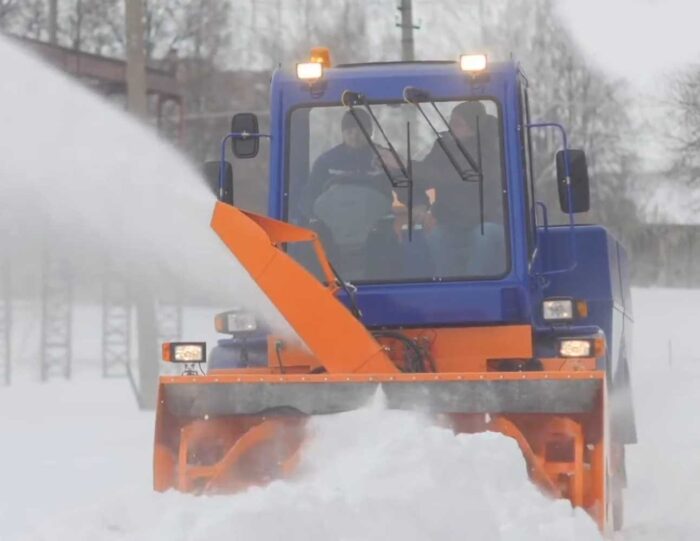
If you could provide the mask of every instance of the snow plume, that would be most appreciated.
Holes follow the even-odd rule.
[[[584,541],[601,539],[596,526],[583,510],[573,510],[568,501],[547,499],[528,479],[525,463],[515,441],[499,434],[456,435],[450,430],[435,426],[429,417],[414,413],[384,409],[379,398],[365,409],[310,419],[308,427],[311,436],[295,478],[230,496],[197,497],[175,493],[152,494],[145,478],[142,485],[43,524],[40,529],[22,538],[34,541],[72,540],[193,541],[265,540],[308,541],[333,539],[346,541],[457,539],[517,541]]]
[[[11,253],[13,274],[17,282],[38,282],[37,269],[45,245],[67,262],[79,282],[99,276],[108,263],[136,286],[154,289],[177,278],[185,292],[197,298],[214,297],[220,306],[243,305],[261,312],[280,327],[283,320],[208,226],[215,201],[197,171],[175,149],[117,108],[41,62],[0,36],[0,62],[5,74],[0,84],[0,198],[4,205],[0,219],[0,240],[4,254]]]

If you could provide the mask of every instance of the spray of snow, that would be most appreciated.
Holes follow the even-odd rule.
[[[12,253],[14,275],[18,281],[36,273],[42,249],[47,244],[69,262],[79,281],[99,275],[108,263],[133,283],[153,289],[177,276],[185,291],[216,298],[221,306],[243,305],[262,313],[276,326],[283,327],[283,320],[208,226],[215,200],[194,168],[168,144],[155,138],[150,130],[77,83],[66,78],[5,39],[0,39],[0,63],[6,72],[0,85],[0,199],[3,203],[0,232],[4,253]]]

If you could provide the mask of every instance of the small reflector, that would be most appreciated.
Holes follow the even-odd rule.
[[[171,344],[167,342],[166,342],[162,344],[162,360],[167,362],[171,362],[172,361],[171,352]]]
[[[605,356],[606,352],[606,339],[603,337],[599,337],[594,340],[594,349],[595,357],[599,358]]]
[[[577,300],[576,303],[577,313],[578,317],[583,318],[589,317],[588,316],[588,306],[587,301],[583,300]]]
[[[468,72],[477,72],[482,71],[486,69],[487,61],[485,54],[467,54],[465,55],[461,55],[460,60],[460,66],[463,71]]]
[[[317,80],[321,78],[323,74],[323,64],[318,62],[309,62],[305,63],[301,63],[297,64],[296,68],[297,72],[297,77],[302,80]]]

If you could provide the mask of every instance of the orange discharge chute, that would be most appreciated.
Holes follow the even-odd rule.
[[[606,438],[606,383],[604,371],[596,370],[596,359],[543,359],[539,371],[506,371],[502,360],[533,358],[532,331],[528,325],[508,325],[491,327],[406,329],[404,342],[395,342],[390,334],[372,334],[335,296],[339,286],[317,236],[313,231],[248,212],[217,202],[211,226],[302,340],[295,344],[286,339],[282,356],[277,348],[282,338],[269,338],[267,367],[211,371],[207,376],[165,376],[160,379],[154,462],[154,485],[157,490],[177,489],[188,492],[229,492],[293,475],[305,438],[305,421],[309,416],[341,412],[364,406],[381,386],[388,407],[438,414],[458,432],[498,431],[517,440],[533,480],[552,496],[569,498],[573,505],[587,509],[604,529],[609,528],[609,507],[616,496],[606,479],[612,465]],[[283,246],[300,242],[310,243],[325,277],[325,285],[288,255]],[[431,360],[430,370],[409,373],[397,360],[402,347],[422,347]]]

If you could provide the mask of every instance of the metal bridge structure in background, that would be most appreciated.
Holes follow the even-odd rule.
[[[167,301],[159,300],[153,297],[152,292],[146,292],[137,284],[132,288],[127,279],[112,269],[104,273],[102,288],[102,373],[105,378],[122,377],[127,378],[140,408],[145,409],[154,407],[154,391],[159,373],[159,344],[165,341],[174,341],[181,338],[183,325],[183,305],[178,295],[171,295]]]
[[[159,343],[170,341],[177,341],[182,338],[183,320],[183,309],[182,302],[178,299],[168,302],[158,301],[157,306],[156,313]]]
[[[72,48],[64,47],[56,44],[24,37],[15,37],[18,41],[58,69],[82,81],[98,93],[108,96],[125,96],[127,91],[126,62],[123,60],[90,53]],[[184,107],[183,101],[174,69],[165,69],[158,67],[146,66],[146,87],[147,95],[152,98],[156,125],[162,131],[171,131],[168,125],[168,112],[174,108],[176,117],[173,138],[178,141],[182,139]]]
[[[115,273],[107,271],[103,279],[102,288],[102,373],[103,377],[126,377],[128,372],[132,345],[132,302],[127,281]]]
[[[62,255],[60,246],[47,240],[41,256],[41,310],[39,359],[41,380],[47,380],[54,377],[71,378],[73,354],[72,338],[74,286],[70,263]],[[126,377],[130,375],[130,356],[133,345],[133,328],[141,326],[132,318],[135,310],[129,284],[108,270],[102,281],[102,372],[105,377]],[[72,76],[100,94],[118,99],[127,94],[127,63],[122,60],[94,54],[44,41],[15,37],[17,41],[64,73]],[[158,130],[177,140],[182,140],[183,120],[183,101],[173,63],[164,60],[159,67],[146,66],[146,90]],[[9,265],[0,260],[0,382],[9,383],[11,374],[10,355],[11,301],[12,293],[9,287]],[[182,327],[182,306],[176,303],[161,306],[158,312],[158,335],[172,339],[180,335]]]
[[[62,377],[67,379],[71,378],[73,347],[72,341],[73,285],[72,272],[69,263],[60,249],[60,244],[53,239],[46,238],[42,256],[42,269],[40,354],[40,380],[45,381],[54,377]]]

